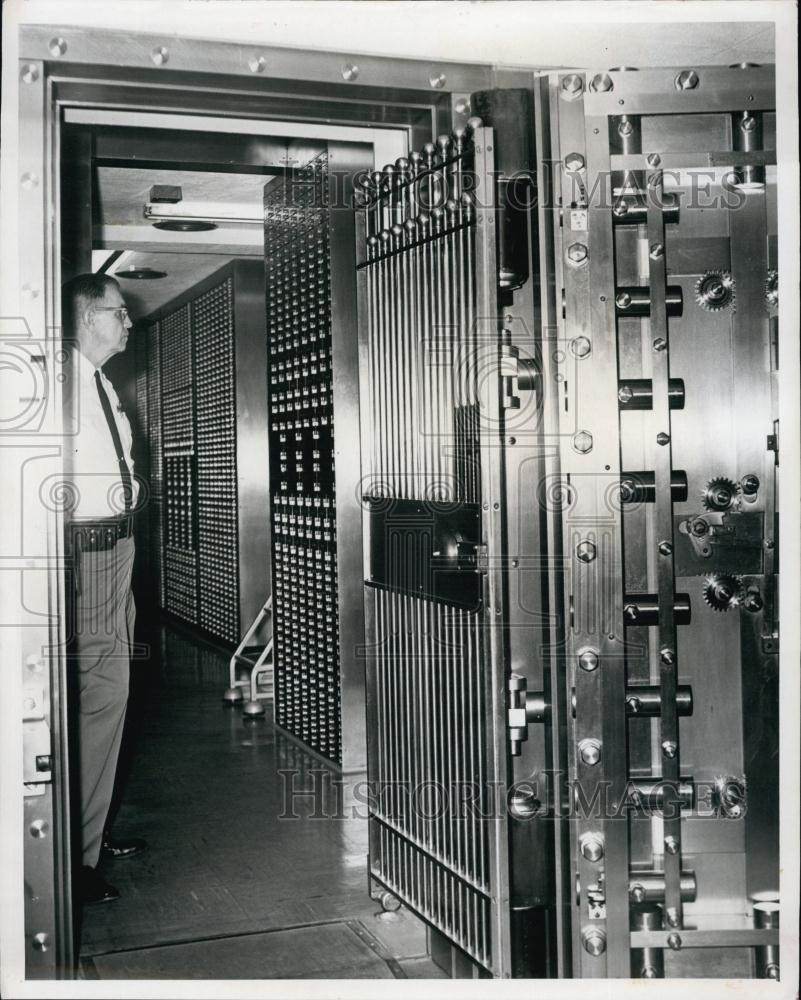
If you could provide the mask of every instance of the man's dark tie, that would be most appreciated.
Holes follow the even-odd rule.
[[[121,440],[109,399],[102,383],[101,374],[98,368],[95,372],[95,381],[102,408],[110,431],[117,456],[122,483],[126,515],[131,511],[133,496],[132,480],[129,468],[125,459]]]

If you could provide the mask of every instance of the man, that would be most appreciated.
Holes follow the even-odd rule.
[[[131,455],[132,431],[113,387],[102,371],[103,364],[125,349],[132,324],[117,281],[110,276],[86,274],[74,278],[64,287],[62,323],[73,344],[71,376],[65,387],[65,467],[68,495],[67,552],[74,570],[68,597],[71,602],[69,669],[78,693],[77,773],[80,783],[82,864],[76,878],[77,894],[83,903],[108,902],[119,898],[119,893],[101,877],[96,867],[101,856],[110,859],[136,856],[146,848],[144,840],[115,841],[106,830],[128,698],[129,671],[135,616],[131,579],[134,556],[133,515],[139,491]]]

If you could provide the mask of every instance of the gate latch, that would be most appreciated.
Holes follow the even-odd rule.
[[[524,391],[539,392],[541,383],[541,373],[535,360],[530,358],[521,358],[519,349],[513,345],[505,344],[501,346],[501,373],[503,381],[503,405],[505,409],[520,409],[520,396],[517,394]]]
[[[527,682],[523,676],[512,673],[508,681],[509,703],[507,722],[511,756],[521,755],[522,743],[528,739],[528,727],[529,723],[545,722],[549,719],[550,709],[543,692],[527,692]]]

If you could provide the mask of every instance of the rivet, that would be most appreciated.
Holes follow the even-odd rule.
[[[698,74],[693,70],[686,70],[679,73],[676,77],[674,82],[676,89],[683,90],[689,90],[694,89],[698,86],[699,80]]]
[[[679,950],[682,945],[682,940],[679,934],[675,933],[668,934],[667,942],[669,947],[673,950]]]
[[[665,249],[663,244],[659,243],[651,244],[650,251],[650,255],[651,259],[658,260],[664,257]]]
[[[37,175],[33,173],[27,172],[21,176],[20,182],[22,187],[27,190],[32,190],[38,187],[39,183],[39,179]]]
[[[647,162],[649,166],[656,168],[661,164],[661,156],[657,153],[653,153],[647,155]]]
[[[670,759],[674,759],[677,754],[677,746],[675,742],[671,741],[664,741],[662,744],[662,751],[665,758]]]
[[[617,130],[621,136],[628,136],[632,134],[634,130],[633,123],[627,118],[619,122]]]
[[[39,67],[33,63],[28,63],[23,66],[21,70],[21,78],[24,83],[29,84],[36,82],[39,79],[40,73]]]
[[[579,651],[578,656],[579,667],[587,672],[591,672],[598,668],[599,662],[598,654],[595,650],[589,649]]]
[[[660,554],[664,556],[668,556],[672,553],[673,549],[672,544],[668,541],[664,540],[659,543],[658,549]]]
[[[350,82],[358,78],[359,74],[359,66],[353,63],[345,63],[341,70],[341,74],[344,80]]]
[[[628,696],[626,699],[626,703],[628,710],[632,715],[636,715],[640,712],[642,705],[640,698],[633,696]]]
[[[657,436],[656,440],[658,445],[663,446],[667,445],[670,441],[670,436],[664,432],[660,432]]]
[[[591,342],[586,336],[580,336],[573,339],[570,343],[570,349],[572,354],[579,359],[583,359],[590,355],[591,349]]]
[[[752,115],[748,114],[741,120],[740,125],[741,129],[746,132],[749,132],[754,130],[756,126],[756,119]]]
[[[456,103],[454,109],[458,115],[465,115],[469,114],[471,107],[470,102],[464,98],[460,98]]]
[[[660,652],[660,658],[662,663],[666,665],[673,665],[675,662],[675,651],[668,647],[664,647]]]
[[[573,436],[572,443],[574,450],[581,454],[587,454],[592,450],[593,444],[593,436],[588,432],[583,430],[578,432]]]
[[[22,286],[21,291],[23,295],[26,299],[37,299],[40,293],[39,289],[32,286],[26,283]]]
[[[248,61],[249,70],[253,73],[259,73],[263,72],[266,66],[266,60],[264,56],[254,56]]]
[[[164,46],[156,46],[151,52],[151,58],[154,64],[158,66],[164,65],[168,62],[169,56],[169,50]]]
[[[577,558],[586,563],[593,561],[596,557],[596,547],[594,543],[588,540],[584,540],[579,543],[576,550]]]
[[[679,847],[677,839],[671,835],[664,838],[664,844],[666,852],[671,855],[675,855],[678,853]]]
[[[565,170],[572,173],[582,170],[585,165],[585,161],[583,155],[577,152],[571,152],[566,155],[564,162]]]
[[[626,292],[621,292],[616,295],[615,301],[618,307],[622,309],[628,308],[631,304],[632,299],[630,293]]]
[[[56,58],[63,56],[67,49],[67,43],[64,38],[57,36],[50,40],[49,45],[49,50],[51,55]]]
[[[578,747],[581,760],[585,764],[589,766],[594,766],[600,761],[601,755],[601,744],[599,740],[595,739],[585,739],[580,742]]]
[[[664,351],[667,347],[667,341],[663,338],[656,338],[653,342],[653,350],[657,352]]]
[[[32,822],[29,827],[29,832],[32,837],[39,839],[46,837],[49,829],[48,823],[42,819],[37,819]]]
[[[434,89],[442,89],[445,85],[446,81],[446,77],[444,73],[437,73],[431,75],[429,79],[430,86]]]

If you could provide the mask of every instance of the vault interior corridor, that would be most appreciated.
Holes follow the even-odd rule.
[[[134,665],[125,748],[120,769],[121,794],[114,832],[146,837],[151,849],[139,859],[104,863],[103,873],[122,893],[112,906],[85,907],[80,932],[81,971],[84,978],[429,978],[446,976],[427,955],[425,926],[406,910],[388,912],[367,894],[367,825],[333,788],[334,773],[273,727],[270,718],[248,721],[238,712],[221,706],[220,694],[228,680],[228,656],[173,626],[154,624],[139,638],[151,645],[151,658]]]

